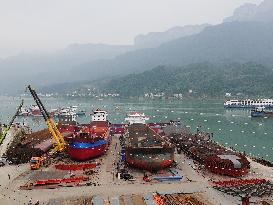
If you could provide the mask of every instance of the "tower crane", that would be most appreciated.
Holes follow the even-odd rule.
[[[64,139],[62,135],[58,129],[54,120],[49,114],[46,109],[42,103],[35,90],[30,87],[32,86],[28,85],[27,87],[35,101],[40,110],[41,113],[46,123],[50,133],[51,133],[53,137],[55,142],[55,146],[53,152],[61,152],[63,151],[65,147],[65,143]]]

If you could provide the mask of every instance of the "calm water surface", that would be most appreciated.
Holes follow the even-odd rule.
[[[78,122],[87,122],[91,120],[89,114],[93,109],[100,108],[107,110],[109,114],[109,120],[113,123],[122,123],[127,113],[131,111],[139,111],[143,112],[150,117],[150,122],[165,122],[171,120],[180,120],[193,131],[196,131],[197,126],[201,126],[201,130],[214,133],[214,140],[226,146],[229,146],[241,151],[246,151],[248,154],[266,158],[267,159],[273,161],[273,118],[258,118],[254,119],[250,117],[250,110],[239,109],[235,110],[228,110],[223,108],[223,101],[217,100],[208,100],[204,101],[194,100],[170,101],[148,101],[116,100],[103,100],[83,99],[43,98],[41,99],[47,109],[74,105],[78,105],[79,109],[83,109],[87,112],[86,116],[78,118]],[[1,106],[0,107],[0,122],[7,123],[20,103],[21,98],[17,97],[0,97]],[[28,118],[18,117],[16,121],[24,122],[29,125],[32,129],[36,130],[46,126],[44,122],[41,118]],[[32,98],[25,98],[25,107],[35,103]]]

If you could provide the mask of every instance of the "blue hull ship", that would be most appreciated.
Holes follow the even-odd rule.
[[[273,117],[273,111],[265,110],[265,107],[258,107],[252,110],[251,111],[251,117]]]

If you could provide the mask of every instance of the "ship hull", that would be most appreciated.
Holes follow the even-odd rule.
[[[109,123],[103,121],[101,122],[92,122],[89,124],[83,124],[79,127],[75,126],[67,127],[63,127],[64,129],[69,131],[70,129],[75,131],[73,133],[64,138],[67,143],[66,149],[68,155],[73,159],[79,161],[83,161],[91,159],[102,155],[106,152],[108,147],[111,142]]]
[[[245,108],[249,109],[257,107],[262,106],[266,108],[273,108],[273,106],[271,105],[224,105],[224,108],[230,109],[235,108]]]
[[[266,111],[261,112],[257,112],[253,111],[252,113],[251,111],[251,117],[273,117],[273,112],[264,112]]]
[[[161,170],[169,166],[173,163],[174,159],[174,153],[175,149],[173,145],[167,141],[160,135],[147,125],[139,123],[135,123],[126,128],[125,137],[125,160],[128,165],[134,167],[150,171],[156,171]]]
[[[173,163],[174,159],[174,148],[165,148],[161,147],[163,148],[126,148],[125,157],[126,163],[131,166],[137,168],[145,170],[154,171],[162,170],[163,169],[170,166]]]
[[[169,160],[155,161],[148,161],[133,159],[128,159],[126,160],[129,165],[136,168],[146,170],[153,171],[157,171],[168,167],[172,164],[173,160]]]
[[[70,157],[78,161],[84,161],[93,158],[103,155],[106,151],[108,147],[108,143],[109,144],[107,140],[98,140],[100,141],[93,143],[94,142],[87,143],[89,142],[70,142],[67,147],[67,152]]]
[[[246,157],[242,154],[219,145],[215,142],[210,140],[207,133],[199,133],[199,135],[187,133],[182,134],[172,134],[169,136],[171,140],[174,144],[177,144],[178,148],[194,160],[195,160],[201,164],[209,171],[216,174],[227,176],[236,177],[240,177],[246,175],[249,171],[250,167],[250,163]]]

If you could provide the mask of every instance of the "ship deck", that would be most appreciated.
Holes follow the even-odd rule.
[[[126,142],[128,147],[141,148],[150,148],[148,149],[155,148],[161,148],[164,146],[170,146],[161,136],[154,131],[148,126],[144,124],[131,124],[127,129],[125,134],[126,136]]]

